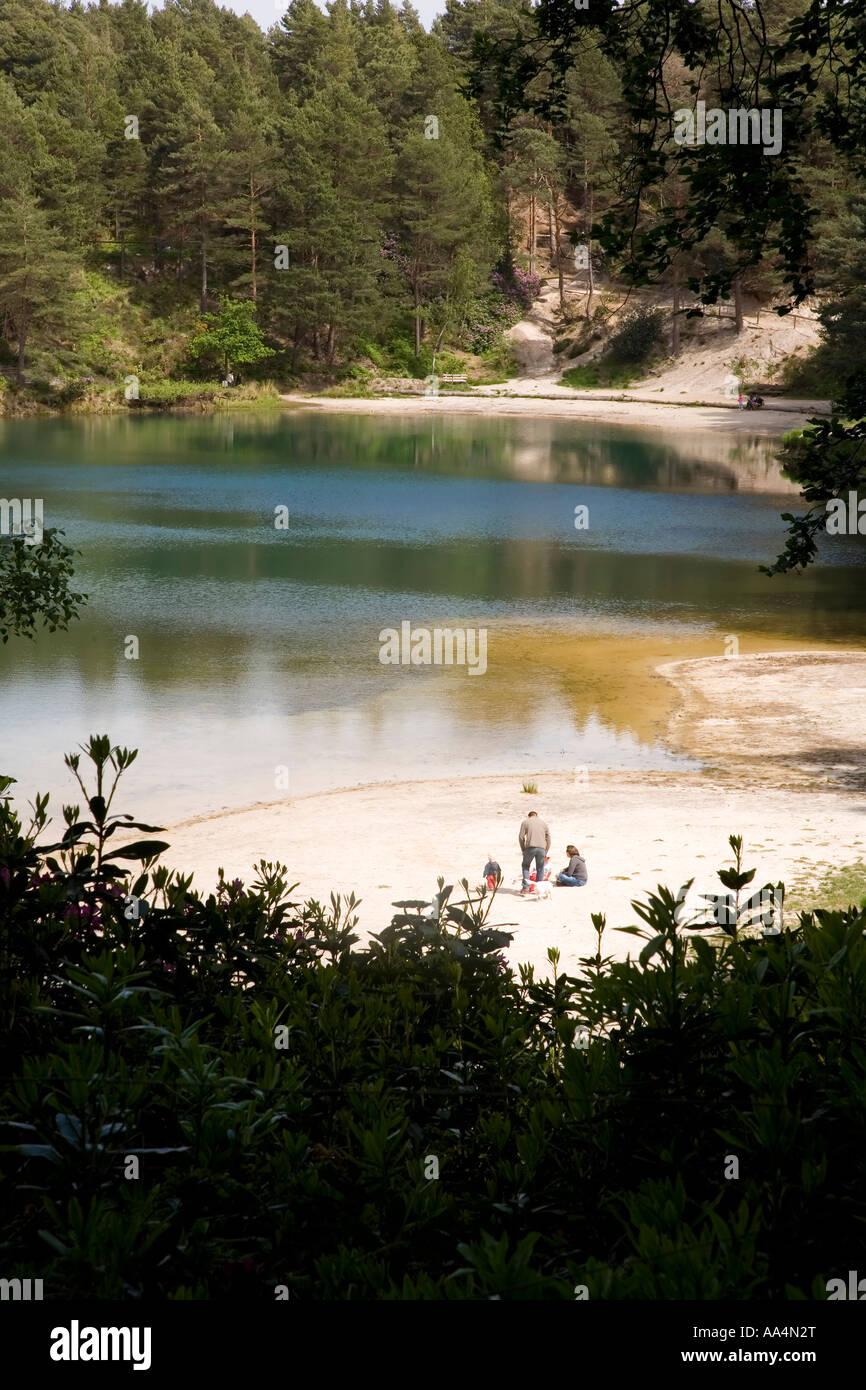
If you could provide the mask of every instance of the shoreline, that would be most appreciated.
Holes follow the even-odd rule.
[[[77,405],[61,409],[34,402],[19,409],[0,410],[0,422],[46,419],[84,419],[125,416],[141,418],[212,415],[224,413],[284,409],[387,416],[434,415],[470,415],[486,417],[567,419],[648,428],[715,431],[723,434],[775,437],[806,426],[812,416],[830,417],[830,402],[823,400],[808,401],[784,400],[749,413],[721,401],[664,401],[635,394],[575,393],[561,387],[556,394],[517,394],[505,382],[499,387],[477,387],[472,393],[366,397],[332,397],[278,392],[273,396],[245,399],[192,400],[178,403],[148,402],[135,410],[121,403],[99,404],[90,410]]]
[[[673,682],[680,697],[666,736],[681,751],[698,751],[704,766],[696,771],[638,771],[589,768],[585,779],[560,771],[535,774],[538,794],[523,794],[521,774],[440,777],[416,781],[378,782],[190,818],[167,828],[166,864],[192,874],[198,890],[211,891],[219,869],[250,884],[260,858],[287,864],[289,883],[300,882],[293,900],[329,902],[331,892],[360,898],[358,933],[362,942],[390,923],[395,901],[433,896],[438,874],[457,885],[464,876],[474,889],[489,853],[502,864],[503,880],[488,921],[516,933],[506,955],[512,965],[527,963],[546,974],[548,946],[560,947],[562,969],[571,970],[596,947],[590,912],[604,912],[610,929],[636,922],[630,902],[664,884],[673,890],[694,876],[702,892],[718,887],[716,871],[729,862],[728,835],[743,835],[747,867],[757,866],[756,883],[783,881],[800,887],[843,862],[866,858],[866,828],[859,805],[866,779],[866,651],[813,651],[672,662],[655,669],[661,679]],[[576,843],[586,856],[590,883],[582,889],[554,888],[550,900],[523,900],[511,890],[519,868],[516,827],[533,804],[550,823],[552,868],[561,869],[566,842]],[[831,732],[815,713],[825,706],[829,679],[843,694]],[[603,950],[621,959],[635,950],[634,939],[609,932]],[[780,743],[768,749],[768,722]]]
[[[813,414],[828,414],[828,402],[790,400],[751,413],[722,403],[657,401],[626,395],[517,395],[509,393],[504,385],[499,395],[488,394],[495,388],[478,388],[480,394],[367,398],[282,395],[280,399],[295,410],[311,409],[327,412],[392,416],[429,415],[479,415],[487,418],[542,417],[678,430],[707,430],[730,435],[754,435],[777,436],[805,427]]]

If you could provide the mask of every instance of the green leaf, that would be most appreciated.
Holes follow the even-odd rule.
[[[106,860],[114,858],[133,859],[147,859],[162,853],[170,847],[168,842],[157,840],[142,840],[113,851],[105,856]]]
[[[666,934],[662,933],[652,938],[648,943],[641,951],[639,957],[641,964],[645,964],[657,953],[661,951],[667,939]]]

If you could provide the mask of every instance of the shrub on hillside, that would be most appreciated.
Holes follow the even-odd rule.
[[[642,306],[626,315],[620,322],[612,334],[609,343],[609,356],[619,362],[633,364],[642,364],[649,360],[662,341],[663,335],[664,315],[661,309],[647,306]]]
[[[522,270],[520,267],[512,265],[508,271],[492,272],[491,279],[494,286],[506,300],[515,300],[524,313],[528,312],[541,291],[542,283],[541,279],[537,274]]]

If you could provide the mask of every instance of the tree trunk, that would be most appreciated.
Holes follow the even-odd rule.
[[[741,276],[736,276],[733,281],[734,312],[735,320],[735,331],[737,335],[741,334],[744,328],[743,313],[743,293]]]
[[[420,313],[420,299],[416,287],[414,295],[414,305],[415,309],[414,326],[414,332],[415,354],[417,358],[420,355],[422,328]]]
[[[207,254],[207,239],[203,236],[201,251],[201,285],[200,308],[202,313],[206,313],[208,308]]]
[[[26,330],[23,329],[18,331],[18,345],[16,369],[16,381],[19,386],[23,385],[23,380],[27,334]]]
[[[251,172],[250,177],[250,225],[251,247],[251,291],[253,302],[257,300],[257,257],[254,192],[253,176]]]
[[[680,294],[679,267],[676,263],[674,267],[673,296],[672,350],[673,357],[678,357],[681,349]]]
[[[592,221],[594,213],[594,191],[588,180],[588,161],[585,161],[584,197],[587,232],[588,287],[585,317],[590,319],[594,290],[594,280],[592,260]]]
[[[560,311],[565,313],[564,276],[562,258],[560,251],[561,226],[558,199],[554,205],[556,248],[556,264],[557,268]]]
[[[535,270],[536,250],[536,201],[534,193],[530,196],[529,221],[529,273],[533,274]]]
[[[120,246],[120,257],[119,274],[121,279],[123,279],[125,275],[125,231],[122,231],[119,236]]]
[[[335,332],[335,325],[331,322],[328,327],[327,342],[327,346],[326,350],[328,363],[332,364],[334,359],[336,343]]]

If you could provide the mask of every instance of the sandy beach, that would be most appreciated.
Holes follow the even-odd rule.
[[[583,775],[554,771],[537,775],[538,795],[523,795],[517,768],[496,776],[376,783],[190,820],[169,828],[167,863],[193,873],[199,890],[212,888],[219,869],[250,882],[252,866],[261,858],[284,862],[299,885],[294,898],[328,901],[331,892],[356,893],[361,939],[388,924],[396,900],[432,896],[438,875],[476,885],[489,852],[501,863],[505,880],[488,919],[515,932],[508,958],[547,971],[547,947],[558,946],[566,970],[595,948],[591,912],[607,914],[606,951],[620,958],[635,950],[635,940],[612,929],[636,922],[629,903],[662,883],[674,888],[696,875],[695,890],[714,891],[716,870],[729,860],[728,835],[742,834],[758,885],[783,879],[789,889],[815,882],[832,867],[866,857],[866,651],[799,651],[667,663],[657,669],[657,680],[672,684],[677,695],[667,734],[671,746],[702,758],[703,769],[693,772],[619,771],[591,768]],[[585,888],[554,888],[549,900],[520,899],[514,887],[519,872],[518,825],[531,806],[550,822],[554,869],[564,866],[566,842],[576,843],[587,860],[589,883]]]
[[[721,395],[718,403],[665,402],[647,397],[652,391],[611,394],[589,391],[579,393],[550,384],[512,382],[499,387],[475,388],[471,394],[367,398],[322,397],[287,394],[281,398],[296,408],[385,416],[462,414],[469,415],[571,418],[577,420],[673,430],[708,430],[733,436],[777,436],[806,426],[811,415],[828,413],[828,402],[817,400],[774,400],[758,411],[746,412],[723,402]],[[522,389],[533,394],[520,394]]]

